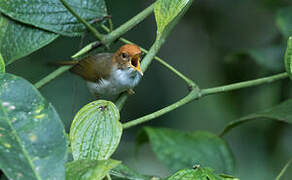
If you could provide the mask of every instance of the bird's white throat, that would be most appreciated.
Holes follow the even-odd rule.
[[[93,82],[87,81],[87,85],[91,93],[95,95],[96,96],[103,96],[108,97],[116,95],[131,88],[133,88],[137,85],[141,78],[141,76],[138,72],[131,68],[127,69],[113,69],[108,79],[101,79],[97,82]]]

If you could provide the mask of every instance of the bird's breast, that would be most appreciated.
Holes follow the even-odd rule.
[[[140,80],[141,78],[140,74],[135,71],[131,69],[127,69],[123,70],[119,69],[114,69],[111,73],[111,75],[107,78],[101,78],[99,81],[95,82],[87,81],[87,84],[90,91],[92,93],[95,95],[108,96],[113,96],[136,86]]]

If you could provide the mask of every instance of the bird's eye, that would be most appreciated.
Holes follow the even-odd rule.
[[[124,60],[125,59],[129,56],[125,53],[122,53],[121,56]]]

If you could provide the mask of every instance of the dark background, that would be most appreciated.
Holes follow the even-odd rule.
[[[276,25],[276,16],[277,9],[292,4],[284,0],[197,0],[175,28],[158,54],[163,59],[192,79],[202,88],[212,87],[266,76],[285,71],[283,65],[284,47],[287,39],[281,35]],[[271,84],[205,97],[182,107],[144,125],[166,127],[189,131],[204,130],[218,134],[228,122],[235,120],[245,115],[273,106],[290,97],[291,87],[289,80],[283,80]],[[266,120],[261,120],[248,123],[233,130],[225,136],[235,155],[237,162],[237,176],[244,180],[274,179],[286,162],[291,158],[292,150],[292,125]],[[121,121],[124,122],[148,114],[180,99],[188,92],[185,83],[154,60],[152,64],[145,74],[139,86],[135,89],[136,94],[129,98],[125,107],[121,113]],[[33,54],[8,66],[7,71],[24,77],[34,83],[55,69],[53,66],[48,66],[48,62],[66,60],[80,48],[80,38],[59,38],[58,40]],[[94,99],[89,93],[83,81],[68,72],[41,89],[42,94],[55,106],[68,130],[71,122],[77,110]],[[124,163],[140,172],[153,175],[169,175],[168,171],[154,156],[149,145],[144,145],[135,155],[135,138],[142,125],[125,131],[120,145],[115,155],[115,159],[121,159]],[[113,18],[114,25],[118,26],[148,6],[152,2],[127,0],[114,1],[108,1],[108,9]],[[156,29],[154,16],[151,16],[126,34],[125,37],[148,49],[154,41]],[[264,63],[271,63],[268,67],[251,57],[242,53],[247,49],[268,48],[272,46],[280,47],[276,51],[268,50],[268,57],[273,57],[271,62],[264,58]],[[284,179],[292,179],[292,168],[290,168]],[[88,32],[84,44],[94,40]],[[114,51],[122,44],[116,43],[110,51]]]

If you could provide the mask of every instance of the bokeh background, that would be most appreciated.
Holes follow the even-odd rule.
[[[281,8],[292,4],[289,0],[196,0],[179,24],[177,25],[158,55],[179,70],[192,79],[202,88],[212,87],[266,76],[284,71],[283,64],[283,59],[287,37],[281,34],[277,25],[277,11]],[[249,114],[275,105],[291,96],[291,82],[284,80],[271,84],[209,96],[193,102],[143,125],[165,127],[189,131],[201,130],[219,133],[227,123]],[[262,120],[248,123],[233,130],[224,137],[230,146],[236,158],[237,166],[236,176],[244,180],[265,180],[274,179],[284,165],[292,155],[292,126],[287,124],[273,121]],[[125,122],[150,113],[178,100],[188,93],[185,83],[154,60],[136,90],[136,94],[130,97],[121,113],[121,120]],[[55,69],[56,67],[47,65],[51,62],[68,59],[71,55],[80,49],[81,38],[60,38],[53,43],[30,55],[8,66],[7,71],[24,77],[34,83]],[[82,79],[68,72],[41,89],[41,93],[55,106],[68,130],[71,122],[77,110],[94,99],[89,93]],[[144,145],[137,152],[135,146],[135,139],[142,125],[125,131],[120,145],[114,156],[141,173],[166,176],[170,173],[155,157],[149,145]],[[107,4],[115,26],[120,25],[152,3],[152,1],[135,1],[131,0],[113,1],[108,0]],[[146,48],[150,48],[155,38],[156,27],[154,17],[151,16],[123,36]],[[88,32],[83,40],[85,44],[95,39]],[[283,179],[292,179],[292,167]],[[115,51],[121,44],[117,43],[112,46],[111,51]]]

